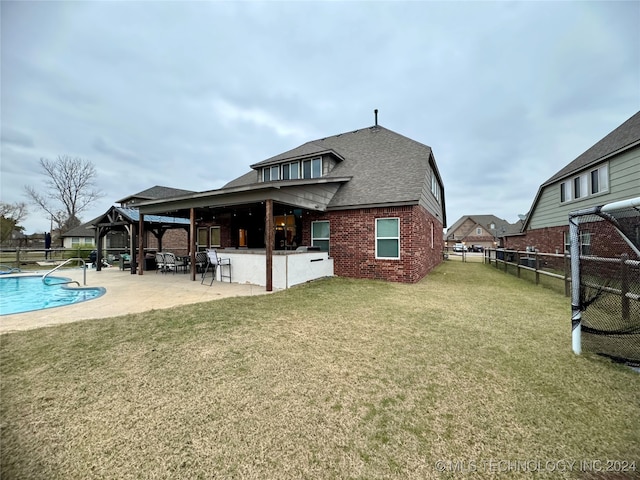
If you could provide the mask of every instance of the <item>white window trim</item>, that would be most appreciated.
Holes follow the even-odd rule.
[[[560,203],[565,204],[571,202],[583,200],[590,197],[606,194],[609,192],[609,163],[603,163],[594,168],[589,169],[571,177],[559,183],[559,189]],[[593,193],[592,173],[598,171],[598,191]],[[580,188],[580,196],[576,198],[575,187],[577,181]],[[566,198],[562,200],[562,190],[564,184],[565,194]]]
[[[331,225],[329,220],[321,220],[317,221],[312,221],[311,224],[311,242],[312,246],[315,246],[315,242],[316,240],[321,241],[327,241],[330,246],[330,237],[314,237],[314,227],[313,229],[314,224],[321,223],[327,223],[329,227],[329,236],[331,231],[330,229]]]
[[[401,231],[400,217],[382,217],[375,219],[375,258],[385,260],[401,260],[401,246],[400,235]],[[378,220],[397,220],[398,224],[398,237],[378,237]],[[398,240],[398,257],[383,257],[379,256],[378,251],[378,240]]]
[[[324,161],[322,157],[314,157],[305,159],[300,162],[300,177],[298,177],[302,179],[313,178],[319,178],[323,176],[324,166]],[[320,162],[320,176],[314,176],[313,162],[317,160],[321,161]],[[304,166],[305,162],[310,162],[310,177],[304,177]]]
[[[295,162],[290,162],[286,163],[281,166],[281,174],[280,178],[284,180],[285,178],[284,172],[288,170],[289,176],[288,180],[296,180],[300,178],[300,162],[298,161],[293,161]],[[291,176],[291,171],[293,165],[294,169],[297,173],[297,174],[295,178]]]

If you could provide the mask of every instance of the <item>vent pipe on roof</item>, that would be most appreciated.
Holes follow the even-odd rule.
[[[378,126],[378,109],[374,109],[375,122],[375,126]]]

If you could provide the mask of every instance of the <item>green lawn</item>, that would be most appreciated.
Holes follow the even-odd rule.
[[[316,282],[271,295],[231,299],[104,320],[89,321],[0,336],[1,479],[179,478],[316,479],[401,479],[454,478],[477,469],[476,478],[530,476],[524,469],[536,469],[555,478],[608,478],[593,469],[611,468],[640,470],[640,374],[596,356],[574,356],[571,351],[569,298],[478,263],[445,262],[417,286],[335,278]]]

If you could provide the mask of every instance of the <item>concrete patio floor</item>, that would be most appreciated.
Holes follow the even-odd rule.
[[[190,281],[190,274],[178,273],[170,273],[164,274],[153,271],[146,272],[142,275],[133,275],[128,271],[122,271],[115,267],[111,267],[98,272],[93,269],[86,269],[86,287],[105,287],[106,293],[99,298],[72,305],[16,314],[4,315],[0,316],[0,334],[91,319],[105,318],[110,317],[214,300],[227,297],[261,295],[268,293],[264,287],[248,284],[226,283],[215,281],[209,286],[210,276],[202,286],[199,274],[196,281]],[[78,281],[83,285],[83,270],[79,268],[58,270],[54,275],[68,278]],[[46,271],[23,272],[23,275],[43,275]]]

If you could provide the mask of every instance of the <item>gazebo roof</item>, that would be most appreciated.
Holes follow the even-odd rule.
[[[94,228],[100,226],[111,226],[138,223],[140,218],[140,213],[137,208],[121,207],[117,207],[113,206],[104,214],[93,221]],[[144,218],[145,223],[162,225],[168,228],[177,228],[186,226],[190,223],[189,219],[178,217],[155,215],[145,215]]]

